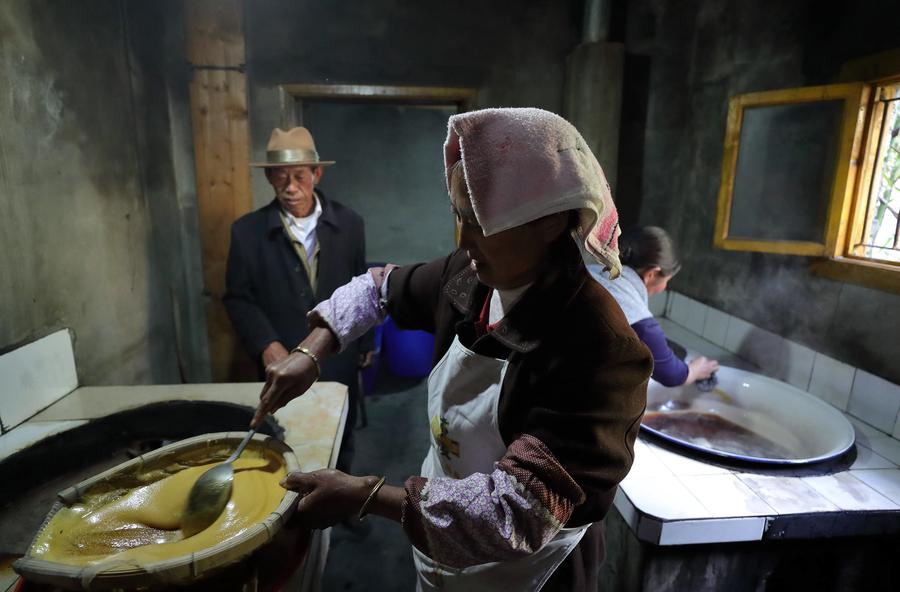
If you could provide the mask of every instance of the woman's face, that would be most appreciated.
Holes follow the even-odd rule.
[[[647,289],[649,297],[651,296],[665,291],[668,283],[674,275],[664,275],[659,267],[654,267],[642,272],[641,277]]]
[[[465,250],[470,259],[470,264],[480,282],[496,289],[510,289],[522,286],[534,281],[542,271],[549,254],[550,245],[564,228],[564,219],[561,215],[548,217],[485,237],[472,208],[464,183],[453,183],[450,196],[451,208],[459,224],[460,238],[459,247]]]

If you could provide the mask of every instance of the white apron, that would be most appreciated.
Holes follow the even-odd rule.
[[[431,425],[431,445],[422,466],[422,476],[463,478],[476,472],[490,474],[507,451],[498,427],[498,406],[500,389],[509,362],[476,354],[462,346],[457,336],[448,351],[432,371],[428,380],[428,412]],[[579,542],[590,525],[575,528],[562,529],[555,538],[531,555],[513,560],[483,564],[461,569],[439,564],[413,546],[413,555],[417,573],[417,591],[442,590],[453,592],[538,591]]]

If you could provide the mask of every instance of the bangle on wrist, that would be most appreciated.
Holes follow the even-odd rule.
[[[321,376],[321,368],[319,360],[317,356],[310,350],[302,345],[298,345],[298,346],[292,349],[290,353],[295,353],[297,352],[302,353],[309,357],[313,362],[316,368],[317,372],[317,378]]]
[[[366,500],[361,507],[357,517],[359,521],[362,521],[368,513],[368,509],[380,489],[385,483],[386,477],[382,476],[375,485]]]

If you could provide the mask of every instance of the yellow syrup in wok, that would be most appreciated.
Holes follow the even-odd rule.
[[[285,461],[276,453],[256,447],[249,447],[234,464],[235,474],[231,498],[222,514],[209,528],[191,537],[184,538],[180,529],[181,516],[191,487],[205,471],[217,465],[220,461],[195,464],[174,472],[158,471],[136,476],[136,481],[145,481],[127,489],[94,487],[79,503],[60,509],[41,532],[28,554],[37,559],[79,566],[110,560],[139,565],[166,560],[203,550],[237,535],[263,520],[279,506],[286,491],[278,484],[286,474]]]

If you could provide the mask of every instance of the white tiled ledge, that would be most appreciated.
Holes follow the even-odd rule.
[[[102,417],[152,404],[174,401],[199,401],[237,404],[252,409],[257,404],[262,383],[216,383],[209,384],[151,385],[80,387],[20,425],[0,436],[0,464],[5,459],[49,437],[60,434]],[[285,431],[284,440],[297,454],[302,470],[307,471],[334,465],[340,445],[342,430],[337,429],[345,422],[347,411],[347,388],[342,384],[330,382],[316,382],[304,396],[293,400],[274,414],[274,418]]]
[[[657,545],[675,545],[751,541],[815,536],[862,535],[900,531],[900,442],[847,412],[847,407],[837,406],[854,426],[857,437],[857,459],[849,469],[832,474],[815,476],[790,476],[785,473],[763,474],[726,468],[677,454],[642,437],[636,442],[634,464],[616,496],[615,506],[640,540]],[[736,333],[729,335],[732,321],[744,322],[709,308],[700,309],[690,300],[677,316],[700,331],[696,332],[669,319],[659,320],[667,335],[693,353],[715,357],[730,365],[739,365],[766,374],[735,355]],[[817,374],[814,369],[819,355],[812,352],[807,385],[815,382]],[[710,320],[728,323],[724,332],[707,324]],[[851,377],[847,400],[854,392],[855,381]],[[667,310],[656,300],[656,312]],[[803,375],[795,370],[791,375],[796,379]],[[835,380],[828,380],[827,385],[839,386]],[[717,338],[717,343],[701,336]]]
[[[76,388],[39,413],[0,436],[0,469],[5,459],[49,437],[61,434],[96,419],[147,405],[172,401],[202,401],[237,404],[252,409],[258,401],[262,383],[218,383],[206,384],[117,386]],[[303,472],[335,466],[348,410],[347,386],[332,382],[317,382],[304,396],[293,400],[275,413],[274,417],[284,430],[284,441],[294,450]],[[0,590],[12,590],[19,580],[8,562],[0,564]],[[0,480],[7,476],[0,474]]]
[[[727,356],[737,357],[755,366],[760,373],[788,383],[810,393],[871,426],[884,434],[900,440],[900,386],[753,325],[747,322],[678,293],[666,292],[650,298],[650,310],[659,317],[664,317],[695,336],[703,339],[707,347],[711,346]]]
[[[674,453],[641,437],[635,445],[635,463],[616,496],[615,506],[640,540],[659,545],[671,545],[722,542],[757,541],[770,538],[788,538],[802,534],[785,535],[772,530],[772,525],[808,520],[813,514],[821,517],[815,531],[827,537],[834,520],[828,517],[840,514],[844,520],[840,534],[872,534],[872,515],[888,513],[895,517],[893,524],[881,524],[878,531],[900,532],[900,469],[897,464],[866,447],[864,438],[858,441],[858,458],[848,470],[827,475],[809,476],[791,476],[743,472],[707,463]]]

